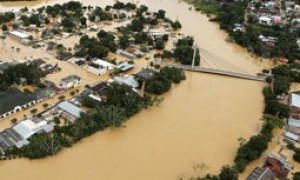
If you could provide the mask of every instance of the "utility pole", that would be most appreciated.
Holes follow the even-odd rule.
[[[192,69],[194,69],[196,56],[197,51],[198,47],[197,45],[194,45],[194,51],[192,63]]]

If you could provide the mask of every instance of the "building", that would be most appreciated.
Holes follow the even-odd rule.
[[[148,80],[152,78],[155,74],[155,71],[151,69],[147,68],[148,69],[143,69],[139,72],[136,74],[134,75],[137,76],[137,77],[142,79],[144,80]]]
[[[128,52],[120,49],[119,48],[116,52],[116,54],[119,54],[127,58],[132,59],[138,58],[137,57],[135,54],[131,53]]]
[[[299,136],[293,133],[287,131],[287,132],[284,133],[284,135],[288,142],[294,143],[299,142],[299,138],[300,140]]]
[[[41,133],[43,132],[48,133],[52,131],[53,131],[54,127],[51,125],[47,124],[47,122],[43,120],[39,119],[38,121],[34,121],[31,119],[27,119],[22,121],[15,126],[11,128],[9,128],[5,130],[0,133],[0,151],[4,151],[12,149],[14,147],[20,148],[29,144],[31,143],[27,140],[36,133]]]
[[[300,120],[294,119],[290,117],[288,120],[288,122],[287,131],[299,136],[300,136]]]
[[[19,41],[26,40],[24,39],[29,39],[30,37],[30,35],[24,33],[19,31],[11,31],[10,33],[9,31],[9,36],[14,39],[17,39]]]
[[[275,178],[275,177],[272,171],[268,168],[260,167],[256,167],[246,179],[247,180],[274,180]]]
[[[105,74],[109,71],[115,68],[115,65],[106,61],[98,59],[97,59],[92,62],[92,63],[87,66],[87,70],[90,72],[100,76]]]
[[[300,119],[300,95],[297,93],[291,93],[289,101],[290,101],[290,116],[294,119]]]
[[[72,58],[73,56],[73,54],[69,52],[64,52],[66,53],[62,53],[58,54],[56,58],[59,60],[67,61],[68,60]]]
[[[123,76],[121,76],[115,77],[114,80],[115,81],[120,84],[124,84],[131,87],[136,89],[139,88],[139,84],[138,82],[133,75],[127,74]]]
[[[116,68],[122,71],[123,72],[129,71],[130,70],[135,67],[134,63],[133,62],[131,63],[127,62],[129,61],[125,61],[116,66]]]
[[[272,154],[268,154],[266,157],[264,166],[265,168],[269,168],[277,178],[282,179],[286,179],[287,176],[289,172],[293,167],[292,165],[286,162],[286,161],[276,157]]]
[[[266,16],[262,16],[258,18],[259,25],[260,24],[270,26],[274,25],[273,24],[273,20],[270,18]]]
[[[108,86],[107,82],[105,81],[89,86],[88,89],[92,91],[93,94],[100,94],[106,90]]]
[[[85,112],[85,111],[78,107],[72,104],[72,103],[68,101],[64,101],[60,103],[54,108],[54,109],[55,112],[59,112],[60,115],[70,121],[73,122],[78,118],[79,118],[81,113]]]
[[[81,78],[79,76],[75,75],[72,75],[68,76],[64,78],[60,81],[59,86],[63,89],[67,90],[71,88],[73,88],[79,86],[81,82]]]
[[[24,93],[15,88],[11,88],[3,92],[0,92],[0,119],[5,118],[8,116],[24,109],[32,106],[37,102],[36,95],[32,93]]]

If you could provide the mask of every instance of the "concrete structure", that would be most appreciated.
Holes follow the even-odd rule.
[[[131,69],[135,67],[135,64],[134,63],[130,63],[127,61],[125,61],[116,66],[116,68],[117,68],[123,72],[129,71]]]
[[[81,78],[79,76],[75,75],[69,75],[71,76],[66,76],[68,77],[64,78],[60,81],[59,86],[63,89],[67,90],[71,88],[73,88],[79,86],[81,82]]]
[[[29,39],[30,37],[30,35],[24,33],[19,31],[11,31],[10,33],[9,31],[9,36],[14,39],[16,39],[20,41],[24,40],[25,39]]]
[[[127,74],[126,75],[113,78],[115,79],[113,80],[120,84],[124,84],[133,88],[137,88],[139,87],[139,83],[138,82],[133,75]]]
[[[272,19],[266,16],[262,16],[258,18],[259,25],[260,24],[270,26],[274,25],[273,24],[273,23]]]
[[[3,92],[0,92],[0,119],[5,118],[10,115],[29,107],[33,106],[37,101],[35,94],[29,93],[24,93],[15,88],[11,88]]]
[[[64,101],[60,103],[56,106],[63,111],[64,111],[73,116],[77,118],[81,117],[80,116],[80,113],[85,111],[83,111],[83,110],[78,107],[67,101]]]
[[[47,124],[47,122],[43,120],[38,120],[40,121],[35,122],[31,119],[27,119],[22,121],[15,126],[11,128],[9,128],[5,130],[0,133],[0,151],[4,151],[9,150],[14,147],[20,148],[29,144],[31,143],[28,140],[30,137],[37,133],[45,132],[46,133],[53,131],[54,127],[51,125]]]
[[[87,66],[87,70],[92,73],[96,74],[100,76],[105,74],[111,70],[115,67],[115,65],[106,61],[98,59],[97,59],[92,62],[92,63]]]
[[[205,73],[216,74],[226,76],[238,78],[251,80],[258,81],[265,81],[266,76],[258,76],[246,74],[239,73],[228,71],[215,69],[209,68],[198,67],[192,68],[191,66],[183,65],[179,65],[178,67],[183,69],[184,70],[195,72],[200,72]]]

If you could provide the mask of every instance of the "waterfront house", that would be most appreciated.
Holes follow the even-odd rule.
[[[80,114],[85,112],[85,111],[71,103],[71,102],[68,101],[64,101],[60,103],[53,109],[56,113],[57,111],[60,115],[61,116],[65,118],[71,122],[73,122],[78,118],[80,117]]]
[[[11,128],[9,128],[5,130],[0,133],[0,151],[4,151],[12,149],[14,147],[21,148],[31,143],[27,140],[36,133],[41,133],[43,132],[48,133],[52,131],[53,131],[54,127],[46,122],[46,121],[41,119],[35,120],[31,119],[27,119],[22,121],[15,126]]]
[[[274,174],[273,173],[269,168],[263,167],[256,167],[246,179],[247,180],[274,180],[275,178]]]
[[[75,75],[72,75],[68,76],[62,79],[61,80],[59,84],[60,88],[67,90],[71,88],[73,88],[79,86],[81,82],[81,78],[79,76]]]
[[[24,93],[15,88],[11,88],[3,92],[0,92],[0,119],[5,118],[8,116],[24,109],[32,106],[37,102],[36,95],[32,93]]]

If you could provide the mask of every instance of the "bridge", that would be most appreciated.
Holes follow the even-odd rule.
[[[200,50],[199,48],[201,59],[201,67],[199,66],[187,65],[178,65],[177,67],[181,68],[187,71],[206,73],[220,75],[236,78],[251,80],[256,81],[265,81],[266,77],[265,75],[255,75],[248,72],[244,70],[238,66],[229,62],[229,61],[213,53],[202,48]],[[195,47],[193,60],[192,64],[194,64],[194,60],[196,55],[196,48],[198,48],[199,47]]]
[[[258,81],[265,81],[265,79],[266,77],[262,75],[260,76],[251,75],[247,74],[232,72],[223,70],[208,68],[200,67],[196,67],[192,68],[191,66],[181,65],[180,65],[176,67],[178,67],[183,69],[187,71],[198,72],[213,74],[222,75],[232,77],[243,79]]]

